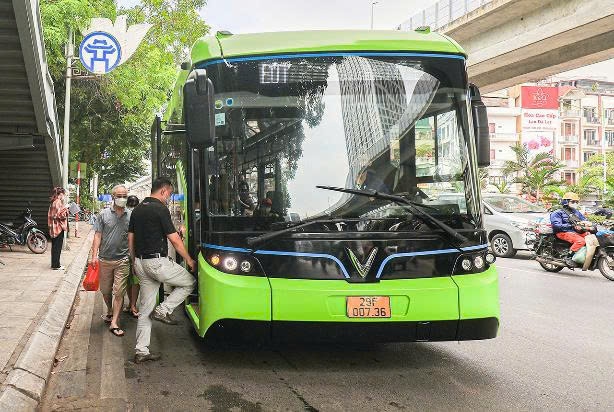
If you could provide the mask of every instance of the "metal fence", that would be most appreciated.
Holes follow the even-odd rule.
[[[399,30],[414,30],[421,26],[430,26],[431,30],[435,31],[445,26],[455,20],[485,5],[493,2],[495,0],[439,0],[436,4],[417,13],[412,16],[406,21],[400,24],[397,28]]]

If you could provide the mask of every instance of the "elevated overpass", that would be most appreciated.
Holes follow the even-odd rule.
[[[539,80],[549,76],[614,57],[614,1],[610,0],[441,0],[434,5],[415,14],[399,26],[399,30],[413,30],[417,27],[428,25],[433,30],[449,36],[461,44],[469,54],[468,67],[471,80],[485,92],[493,91],[524,82]]]
[[[48,195],[52,186],[61,186],[61,150],[53,83],[47,69],[38,0],[0,0],[0,221],[13,221],[31,200],[35,219],[44,231],[47,224]]]

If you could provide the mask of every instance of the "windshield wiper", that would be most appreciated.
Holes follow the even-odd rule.
[[[263,234],[255,237],[251,237],[247,239],[248,246],[252,247],[256,247],[273,239],[296,230],[313,224],[322,223],[341,223],[347,221],[347,219],[340,219],[326,218],[322,216],[318,216],[310,219],[307,219],[302,222],[296,224],[283,229]]]
[[[371,197],[378,199],[388,200],[409,206],[409,208],[419,212],[417,216],[423,219],[427,225],[430,224],[437,226],[455,239],[461,244],[468,241],[468,239],[440,220],[428,214],[420,203],[414,202],[400,196],[387,194],[378,192],[375,190],[364,190],[343,188],[317,185],[316,187],[322,189]],[[459,248],[455,244],[454,247]]]

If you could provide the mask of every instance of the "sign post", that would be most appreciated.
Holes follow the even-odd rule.
[[[95,75],[100,75],[108,73],[128,60],[134,53],[144,37],[152,26],[151,24],[139,24],[127,27],[127,16],[123,15],[117,17],[114,25],[108,18],[93,18],[88,29],[83,32],[84,38],[80,45],[78,58],[86,69]],[[66,83],[63,143],[62,185],[68,194],[69,190],[68,184],[69,164],[70,124],[71,79],[91,79],[98,76],[83,75],[77,67],[72,67],[76,59],[74,55],[73,33],[70,29],[65,49],[65,55],[67,62],[65,78]],[[68,242],[66,242],[67,233],[65,232],[64,250],[69,250]],[[78,223],[76,223],[75,236],[77,232]]]

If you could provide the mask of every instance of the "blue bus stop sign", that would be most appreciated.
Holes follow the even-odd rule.
[[[105,74],[117,67],[121,60],[121,45],[115,37],[108,33],[100,31],[95,31],[85,36],[80,45],[79,54],[80,59],[84,67],[89,71],[96,74]]]

